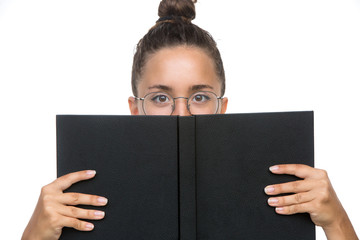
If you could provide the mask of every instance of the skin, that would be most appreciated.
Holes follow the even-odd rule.
[[[87,210],[75,207],[77,205],[81,204],[97,206],[103,206],[107,204],[107,199],[103,197],[77,193],[63,193],[64,190],[68,188],[73,184],[77,182],[90,179],[95,176],[96,172],[92,170],[86,170],[68,174],[60,177],[51,183],[43,187],[36,207],[32,216],[23,234],[22,239],[41,240],[59,239],[63,227],[71,227],[83,231],[90,231],[94,228],[93,224],[78,219],[78,218],[87,219],[93,219],[95,220],[104,218],[104,212],[101,211]]]
[[[309,213],[312,220],[317,226],[321,226],[324,230],[328,240],[340,240],[344,239],[351,240],[357,240],[358,238],[352,225],[333,188],[326,171],[299,164],[285,164],[270,167],[270,171],[275,174],[287,174],[294,175],[304,180],[297,181],[281,184],[267,186],[264,191],[271,196],[268,200],[268,205],[275,207],[276,213],[283,215],[289,215],[299,213]],[[282,197],[276,197],[276,195],[283,193],[296,193],[291,195]]]
[[[277,214],[286,215],[304,212],[309,213],[313,222],[317,225],[323,227],[328,239],[333,240],[347,240],[358,239],[347,215],[335,193],[326,172],[322,170],[303,165],[288,164],[284,165],[271,166],[270,171],[275,174],[291,174],[303,179],[299,181],[267,186],[264,191],[270,196],[269,201],[270,206],[275,208]],[[142,97],[151,92],[162,91],[169,93],[172,97],[188,97],[193,93],[200,90],[215,92],[219,97],[221,90],[221,85],[216,75],[213,61],[205,52],[200,49],[192,47],[179,46],[172,48],[165,48],[150,56],[144,68],[143,74],[138,87],[138,96]],[[88,210],[75,207],[80,204],[99,206],[103,206],[108,203],[105,197],[76,193],[62,193],[66,189],[76,182],[91,179],[96,175],[95,171],[87,170],[68,174],[43,187],[36,207],[32,217],[23,234],[22,239],[40,239],[58,239],[61,234],[63,227],[71,227],[81,231],[91,231],[95,225],[80,219],[102,219],[105,213],[101,211]],[[186,99],[177,99],[173,115],[186,116],[190,115],[186,107]],[[130,110],[132,115],[144,115],[140,102],[133,97],[129,97],[128,101]],[[221,101],[218,113],[226,113],[228,99],[224,97]],[[287,196],[279,197],[277,195],[284,193],[295,193]]]
[[[142,78],[138,86],[138,96],[144,97],[147,93],[160,91],[169,93],[173,97],[188,97],[193,93],[201,90],[214,92],[218,96],[220,96],[221,90],[221,84],[216,74],[214,64],[211,58],[201,50],[197,48],[181,46],[179,47],[162,49],[155,54],[150,56],[144,68]],[[177,99],[175,109],[172,115],[191,116],[186,107],[186,99]],[[144,115],[141,105],[141,101],[137,101],[131,96],[128,101],[130,110],[132,115]],[[228,99],[224,98],[221,102],[221,107],[217,113],[226,113]]]

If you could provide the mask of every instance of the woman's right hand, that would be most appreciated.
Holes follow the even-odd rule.
[[[41,240],[45,240],[59,239],[62,232],[63,227],[70,227],[82,231],[90,231],[94,228],[94,224],[78,219],[90,219],[95,220],[102,219],[105,213],[102,211],[81,209],[83,208],[73,207],[80,204],[86,205],[101,206],[107,205],[107,199],[103,197],[92,195],[77,193],[63,193],[64,190],[68,188],[73,184],[80,181],[90,179],[95,176],[96,172],[92,170],[86,170],[68,174],[60,177],[53,182],[43,187],[36,207],[32,216],[22,236],[22,240]]]

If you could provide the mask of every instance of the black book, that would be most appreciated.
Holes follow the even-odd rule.
[[[107,197],[109,201],[106,207],[79,206],[81,207],[104,210],[106,214],[103,220],[90,221],[96,225],[92,232],[82,232],[64,227],[61,239],[149,239],[214,240],[231,239],[310,240],[315,239],[315,228],[308,214],[297,214],[289,216],[278,215],[267,203],[268,196],[264,192],[264,187],[268,185],[296,180],[295,176],[271,174],[269,167],[276,164],[299,163],[314,166],[313,112],[284,112],[279,113],[228,114],[222,115],[200,115],[187,117],[171,116],[101,116],[57,115],[57,176],[80,170],[93,169],[97,171],[96,178],[74,184],[67,191],[99,195]]]

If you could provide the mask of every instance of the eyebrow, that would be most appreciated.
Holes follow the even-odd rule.
[[[166,91],[172,91],[172,88],[168,86],[164,85],[154,85],[152,86],[151,86],[147,89],[154,89],[155,88],[160,89]]]
[[[199,84],[201,85],[193,85],[190,89],[193,91],[197,91],[201,90],[205,88],[213,89],[213,87],[209,85],[203,84]]]
[[[201,90],[205,88],[213,89],[213,87],[209,85],[204,84],[200,84],[198,85],[194,85],[189,88],[192,91],[197,91]],[[160,85],[154,85],[149,87],[148,89],[154,89],[154,88],[166,91],[171,91],[174,89],[168,86],[159,84]]]

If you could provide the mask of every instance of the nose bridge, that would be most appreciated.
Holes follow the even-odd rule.
[[[175,104],[175,108],[173,113],[172,114],[172,115],[187,116],[191,116],[191,115],[187,107],[187,99],[189,98],[183,97],[176,97],[178,98],[174,98]]]

